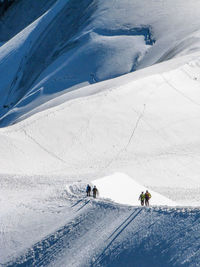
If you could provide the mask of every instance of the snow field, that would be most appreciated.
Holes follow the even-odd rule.
[[[32,185],[25,182],[35,181],[30,177],[15,177],[15,192],[24,197],[13,202],[13,214],[12,218],[4,213],[4,219],[1,223],[1,234],[4,234],[4,253],[1,262],[2,266],[60,266],[64,267],[73,266],[150,266],[197,266],[200,255],[198,251],[199,225],[199,210],[193,208],[147,207],[135,207],[116,204],[110,201],[101,199],[85,198],[85,191],[86,183],[79,182],[67,184],[66,190],[64,185],[67,181],[65,177],[57,179],[57,184],[53,183],[50,177],[37,177],[38,186],[31,189]],[[10,191],[10,184],[5,182],[11,178],[7,177],[2,184],[7,195],[12,195]],[[15,220],[21,216],[20,224]],[[1,205],[1,209],[6,209],[6,205]],[[22,191],[21,183],[25,183]],[[30,224],[30,216],[33,224]]]
[[[95,180],[102,196],[113,199],[120,203],[140,204],[134,197],[144,189],[139,184],[151,189],[153,205],[155,190],[167,197],[166,188],[176,188],[172,195],[167,196],[176,201],[178,197],[178,205],[185,204],[185,191],[190,192],[187,196],[187,205],[194,205],[193,195],[198,186],[198,145],[190,145],[198,141],[198,122],[199,107],[194,96],[198,94],[198,78],[198,60],[195,60],[176,70],[164,74],[164,80],[161,75],[148,76],[143,80],[128,83],[122,87],[103,91],[96,95],[78,98],[38,114],[16,125],[1,130],[1,145],[2,172],[19,172],[64,174],[85,181],[89,178],[92,182],[95,178],[104,177],[103,172],[124,171],[134,178],[133,182],[128,179],[125,190],[130,189],[127,200],[126,193],[119,197],[106,184],[105,180],[99,182]],[[73,215],[68,215],[64,212],[59,213],[63,206],[72,214],[64,199],[59,206],[56,197],[49,201],[48,191],[50,196],[53,192],[46,189],[48,184],[38,194],[35,186],[37,182],[34,174],[33,185],[27,192],[21,189],[24,181],[20,176],[19,191],[8,193],[2,185],[1,201],[2,203],[1,246],[4,252],[3,262],[13,259],[24,253],[23,251],[31,247],[45,237],[65,225],[66,215],[70,222]],[[67,251],[63,252],[61,257],[56,249],[55,256],[55,265],[60,266],[66,266],[64,254],[71,252],[67,247]],[[67,254],[70,263],[78,266],[82,262],[82,258],[76,261]],[[14,180],[12,176],[7,180],[7,186],[16,189]],[[51,181],[53,191],[58,177],[54,177]],[[170,86],[175,83],[177,90],[185,90],[183,95]],[[184,87],[183,84],[194,84],[192,88]],[[41,256],[45,252],[40,242]],[[42,200],[43,193],[47,194],[47,199]],[[121,187],[121,180],[114,182]],[[56,238],[62,252],[62,244]],[[137,193],[132,194],[135,188],[139,188]],[[35,261],[39,264],[39,259],[34,255]],[[174,77],[182,81],[179,85]],[[145,105],[145,116],[141,117]],[[83,235],[82,245],[87,237]],[[199,257],[196,251],[192,257]],[[87,260],[90,261],[94,257],[90,255]],[[34,202],[31,198],[31,191],[34,196]],[[105,229],[105,224],[102,220],[103,225],[101,229]],[[195,205],[199,206],[198,197]],[[165,204],[169,204],[168,200],[164,199]],[[165,102],[167,98],[174,100]],[[46,255],[43,262],[48,261]],[[85,255],[85,250],[79,255]],[[73,251],[77,251],[76,244]],[[147,87],[151,80],[152,85]],[[191,125],[188,129],[188,120]],[[168,261],[170,255],[163,263]],[[110,195],[106,192],[110,189]],[[67,183],[63,181],[62,186]],[[109,217],[107,224],[112,217]],[[120,133],[118,137],[115,133]],[[30,183],[29,178],[26,183]],[[158,202],[162,202],[159,197]],[[62,128],[62,132],[58,129]],[[157,151],[161,151],[160,155]]]
[[[164,72],[167,64],[163,66],[163,73],[151,75],[144,78],[139,78],[135,81],[130,81],[127,75],[127,83],[118,87],[116,85],[110,86],[110,82],[101,84],[97,88],[100,92],[93,95],[88,95],[96,85],[90,86],[79,90],[80,96],[85,91],[85,97],[79,97],[78,92],[70,95],[68,101],[45,111],[39,113],[26,120],[7,128],[1,129],[1,172],[40,174],[57,174],[78,175],[82,177],[104,177],[106,173],[123,172],[134,178],[135,181],[148,187],[168,187],[195,188],[199,187],[199,155],[198,151],[199,129],[198,119],[200,110],[198,103],[199,96],[198,65],[200,60],[196,59],[172,71]],[[57,101],[62,103],[62,97]],[[12,161],[8,160],[12,155]]]
[[[0,42],[5,43],[0,48],[0,127],[0,156],[0,264],[4,267],[28,266],[91,267],[145,266],[164,267],[178,266],[197,267],[200,261],[199,243],[200,203],[200,147],[199,138],[200,126],[199,122],[200,110],[200,33],[199,0],[168,0],[164,1],[150,0],[87,0],[79,1],[53,0],[45,4],[39,15],[36,11],[42,4],[35,4],[28,19],[20,7],[30,4],[30,0],[22,0],[9,11],[8,18],[4,17],[0,25]],[[138,198],[140,193],[147,189],[152,193],[151,208],[141,207]],[[100,191],[100,199],[86,198],[85,188],[87,183],[95,184]],[[21,18],[20,24],[13,30],[10,24],[11,16],[15,24]],[[137,70],[127,75],[123,74]]]

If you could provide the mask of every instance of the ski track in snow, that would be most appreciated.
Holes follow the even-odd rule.
[[[43,150],[48,154],[52,156],[54,158],[55,158],[63,163],[67,163],[65,161],[56,155],[52,152],[47,149],[42,145],[35,139],[29,134],[27,132],[24,128],[23,130],[24,134],[29,138]]]
[[[140,121],[143,117],[145,110],[145,103],[144,106],[143,111],[139,115],[137,120],[132,131],[129,139],[127,143],[117,154],[113,159],[112,158],[110,162],[108,162],[108,163],[104,168],[104,170],[111,166],[112,163],[118,159],[120,155],[124,152],[126,152],[127,149],[132,140],[137,129],[139,125]]]
[[[182,91],[178,89],[170,82],[164,77],[164,73],[162,76],[162,77],[165,82],[178,93],[188,100],[194,104],[198,106],[200,106],[200,103],[196,102],[195,100],[191,98],[187,95],[182,92],[180,92]]]

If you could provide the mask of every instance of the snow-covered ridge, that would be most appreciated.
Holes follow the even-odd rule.
[[[120,173],[116,173],[109,176],[104,177],[100,179],[93,181],[93,184],[97,186],[98,190],[101,191],[100,196],[105,198],[109,198],[114,201],[119,203],[132,205],[136,207],[139,203],[138,199],[139,193],[143,192],[145,193],[148,188],[147,188],[140,184],[136,182],[130,177],[124,174]],[[150,200],[151,204],[152,205],[163,206],[177,206],[177,203],[169,199],[158,193],[151,190],[151,195],[154,197]]]
[[[91,267],[106,266],[110,267],[133,266],[151,267],[198,266],[200,261],[199,247],[200,165],[199,119],[200,115],[200,56],[199,29],[200,23],[199,10],[200,4],[198,0],[168,0],[164,1],[152,0],[67,0],[34,1],[33,8],[30,0],[17,1],[8,10],[0,23],[0,36],[5,37],[6,42],[0,48],[0,151],[0,265],[8,267],[25,266]],[[152,195],[150,208],[140,207],[139,194],[148,189]],[[100,194],[97,199],[87,198],[85,188],[88,183],[97,186]],[[30,17],[26,18],[26,12],[19,13],[21,7],[29,8]],[[15,22],[21,18],[19,25],[13,28],[14,24],[9,21],[12,16]],[[11,28],[7,36],[2,33]]]
[[[160,266],[160,262],[164,267],[184,265],[189,266],[196,266],[199,261],[199,220],[200,216],[199,209],[190,207],[144,207],[120,205],[106,199],[99,198],[95,200],[90,197],[86,197],[85,192],[86,182],[75,182],[74,177],[57,177],[34,176],[30,177],[24,176],[13,176],[3,175],[1,179],[1,229],[0,242],[2,254],[0,262],[2,266],[53,266],[65,267],[76,266],[130,266],[134,265],[151,266]],[[99,190],[101,198],[101,188]]]
[[[197,266],[199,259],[198,246],[199,248],[199,217],[200,219],[199,209],[189,208],[177,208],[162,207],[145,208],[117,205],[107,200],[95,200],[85,197],[84,187],[80,187],[80,184],[69,185],[70,191],[63,192],[58,181],[53,191],[44,180],[34,192],[41,191],[43,186],[48,186],[43,197],[43,205],[37,208],[38,200],[33,198],[28,200],[26,204],[20,205],[21,200],[17,200],[18,212],[21,211],[21,216],[23,224],[20,228],[16,228],[16,221],[10,221],[8,227],[14,222],[13,229],[19,229],[11,236],[5,234],[5,241],[12,241],[13,236],[18,243],[18,247],[13,241],[12,247],[5,246],[5,252],[1,262],[5,266],[18,266],[22,265],[29,266],[58,266],[62,267],[71,266],[134,266],[134,265],[164,267],[185,265],[186,266]],[[33,221],[31,225],[32,231],[36,234],[32,235],[25,224],[28,216],[33,216]],[[21,242],[23,239],[21,233],[26,237],[26,242]],[[38,217],[41,221],[36,221]],[[48,224],[44,222],[48,219]]]
[[[37,13],[43,12],[41,17],[23,30],[0,49],[0,77],[1,81],[0,88],[0,110],[1,118],[4,114],[3,125],[12,124],[22,113],[26,113],[54,98],[59,95],[86,85],[115,77],[162,61],[193,52],[199,51],[199,29],[200,21],[198,12],[199,4],[198,0],[186,1],[177,0],[174,4],[171,0],[163,2],[154,0],[148,1],[128,0],[122,1],[89,0],[81,1],[69,0],[48,1],[48,4],[34,4],[30,1],[21,1],[21,5],[14,3],[8,11],[8,19],[4,16],[4,26],[0,27],[0,34],[4,35],[3,31],[10,22],[9,18],[13,13],[17,21],[17,13],[21,18],[21,24],[27,25],[27,20],[23,13],[30,6],[29,12],[33,19]],[[6,71],[10,65],[9,73]]]

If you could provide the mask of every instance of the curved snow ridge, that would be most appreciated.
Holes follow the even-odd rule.
[[[99,190],[99,192],[100,196],[104,198],[108,198],[118,203],[125,204],[133,205],[135,206],[139,205],[139,195],[143,192],[145,193],[147,189],[151,194],[152,198],[150,200],[151,205],[155,205],[160,206],[160,205],[169,206],[177,206],[176,202],[175,202],[152,190],[149,190],[144,186],[138,183],[133,179],[127,175],[123,173],[115,173],[111,175],[94,181],[93,180],[93,184],[96,185]]]
[[[87,198],[83,198],[75,201],[71,208],[74,213],[74,218],[70,221],[42,240],[36,243],[19,257],[4,265],[5,267],[30,266],[57,266],[61,267],[82,266],[103,266],[113,267],[148,266],[162,267],[179,266],[197,266],[200,260],[199,248],[200,228],[200,209],[172,208],[140,208],[118,205],[104,201]]]

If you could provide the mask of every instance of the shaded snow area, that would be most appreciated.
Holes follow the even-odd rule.
[[[110,266],[167,266],[198,266],[200,259],[199,245],[200,231],[200,210],[195,208],[143,207],[123,206],[101,198],[101,188],[99,198],[86,197],[85,191],[86,183],[80,182],[70,182],[70,178],[58,177],[44,177],[40,176],[24,177],[15,175],[1,177],[1,249],[3,248],[1,255],[1,266]],[[105,180],[105,188],[108,186]],[[12,188],[10,183],[12,178]],[[155,193],[151,192],[153,197]]]
[[[20,0],[6,6],[0,16],[0,194],[0,267],[37,267],[41,266],[70,267],[170,267],[174,266],[196,267],[200,265],[200,127],[200,30],[200,0],[47,0]],[[150,207],[140,207],[139,195],[147,190],[151,193]],[[87,183],[98,188],[99,194],[96,199],[85,196]]]
[[[0,42],[7,42],[5,46],[0,48],[0,116],[3,120],[0,125],[9,125],[22,115],[30,111],[38,112],[38,108],[43,104],[57,96],[84,86],[119,76],[172,58],[189,54],[193,52],[198,52],[200,48],[199,30],[200,22],[199,12],[200,4],[198,0],[178,0],[174,1],[138,0],[86,0],[82,1],[74,0],[60,0],[42,1],[23,0],[14,2],[4,15],[0,23]]]

